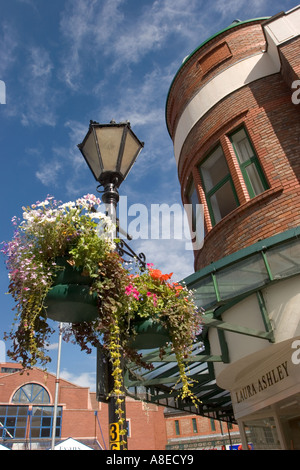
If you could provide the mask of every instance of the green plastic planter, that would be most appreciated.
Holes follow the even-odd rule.
[[[64,284],[73,284],[86,285],[90,285],[92,279],[88,276],[82,275],[82,268],[71,266],[67,261],[67,259],[63,257],[58,257],[60,258],[56,258],[56,263],[59,268],[55,277],[53,281],[53,285]]]
[[[56,261],[62,268],[54,279],[53,286],[46,296],[44,304],[46,308],[47,316],[51,319],[60,322],[71,323],[75,323],[87,321],[91,321],[97,318],[98,313],[97,302],[97,294],[90,294],[90,285],[91,279],[87,276],[83,276],[81,269],[72,267],[64,258],[60,258]]]
[[[47,310],[47,316],[51,319],[59,322],[76,323],[86,321],[91,321],[97,318],[98,313],[97,302],[97,296],[90,294],[90,286],[71,284],[58,284],[51,288],[46,297],[44,304]]]
[[[151,319],[147,319],[145,320],[141,320],[134,322],[134,329],[137,334],[131,341],[130,346],[133,349],[141,350],[144,349],[152,349],[159,348],[165,345],[170,339],[168,332],[161,324]]]

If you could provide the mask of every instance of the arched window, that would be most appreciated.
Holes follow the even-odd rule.
[[[12,399],[12,403],[18,403],[27,404],[31,403],[38,404],[46,404],[50,403],[50,398],[48,393],[45,388],[38,384],[34,383],[28,383],[19,388],[14,394]]]

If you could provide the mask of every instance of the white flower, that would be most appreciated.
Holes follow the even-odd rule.
[[[76,205],[75,202],[70,201],[70,202],[65,203],[59,206],[59,210],[60,209],[70,208],[70,209]]]
[[[44,201],[37,204],[35,205],[38,207],[43,207],[47,205],[49,205],[49,201],[47,200]]]

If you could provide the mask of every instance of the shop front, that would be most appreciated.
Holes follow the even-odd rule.
[[[275,344],[270,347],[252,354],[228,366],[218,377],[218,385],[230,390],[234,412],[239,426],[242,439],[243,449],[266,450],[300,450],[300,335],[291,339]]]

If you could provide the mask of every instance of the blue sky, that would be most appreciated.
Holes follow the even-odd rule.
[[[0,78],[6,85],[6,104],[0,104],[1,194],[1,213],[0,240],[9,240],[12,235],[11,217],[22,214],[22,207],[43,199],[49,194],[65,202],[89,193],[96,193],[96,183],[77,147],[87,132],[90,119],[107,124],[112,118],[118,122],[129,120],[134,131],[145,146],[130,174],[120,188],[120,194],[128,196],[128,206],[138,203],[148,207],[152,204],[181,204],[180,191],[172,144],[165,123],[165,104],[169,86],[183,59],[206,39],[229,25],[236,18],[243,20],[264,16],[270,16],[297,6],[298,1],[258,0],[156,0],[0,0]],[[144,251],[148,261],[165,272],[174,272],[174,279],[179,280],[193,272],[193,258],[191,250],[185,250],[186,240],[146,240],[136,240],[132,246],[137,252]],[[95,354],[87,355],[74,346],[63,343],[61,368],[62,376],[78,384],[95,389],[96,365]],[[0,340],[10,327],[13,318],[11,298],[6,294],[8,283],[4,260],[0,261]],[[58,335],[53,337],[52,352],[54,360],[48,369],[55,373]]]

